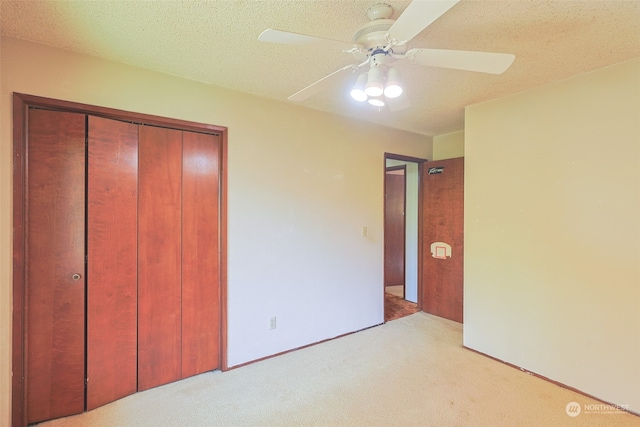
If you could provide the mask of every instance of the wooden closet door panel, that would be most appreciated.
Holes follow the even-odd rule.
[[[138,237],[138,390],[144,390],[173,381],[181,378],[181,180],[182,154],[181,131],[142,125],[139,130],[139,188]]]
[[[183,132],[183,199],[182,234],[182,378],[219,368],[220,339],[219,254],[218,208],[219,204],[219,136],[187,132]]]
[[[134,124],[90,116],[88,120],[88,200],[87,237],[87,411],[135,392],[137,388],[137,190],[138,160],[138,126]]]
[[[424,222],[423,229],[422,309],[426,312],[459,322],[463,322],[463,242],[464,216],[464,158],[455,158],[446,160],[429,162],[424,164],[422,180],[422,205]],[[435,242],[443,242],[451,245],[451,257],[440,259],[432,257],[431,246]],[[440,167],[444,168],[441,174],[428,174],[430,167]]]
[[[406,229],[405,220],[406,198],[406,167],[403,169],[397,169],[385,172],[385,193],[384,232],[384,286],[405,285],[405,237]]]
[[[78,413],[84,411],[85,327],[85,290],[84,273],[85,259],[85,115],[33,109],[29,111],[27,158],[28,177],[27,182],[27,240],[26,295],[27,423],[31,423]]]

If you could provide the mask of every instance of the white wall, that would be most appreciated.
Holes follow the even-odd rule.
[[[405,216],[407,233],[406,238],[406,260],[407,270],[405,274],[406,285],[405,292],[405,299],[417,303],[418,295],[418,214],[419,170],[418,163],[407,162],[406,176],[407,194],[410,195],[407,199],[406,204],[406,212]]]
[[[381,166],[385,151],[417,157],[430,157],[432,148],[430,138],[310,110],[285,102],[275,102],[190,81],[9,38],[2,38],[0,105],[1,111],[0,158],[0,339],[0,425],[9,425],[11,362],[11,304],[12,150],[11,93],[17,92],[229,127],[228,229],[228,363],[232,366],[383,322],[383,176]],[[269,319],[277,316],[277,329],[269,331]],[[368,238],[360,237],[361,226],[368,226]]]
[[[575,388],[611,403],[626,405],[635,412],[640,411],[640,58],[465,109],[465,244],[464,345]]]

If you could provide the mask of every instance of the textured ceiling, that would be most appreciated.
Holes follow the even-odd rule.
[[[377,0],[245,0],[173,1],[2,1],[0,12],[2,34],[179,76],[286,102],[288,96],[330,73],[355,61],[350,54],[337,51],[259,42],[257,38],[264,29],[273,28],[350,42],[359,26],[368,22],[366,11]],[[409,47],[438,48],[513,53],[517,59],[503,75],[496,75],[412,65],[404,60],[399,67],[412,107],[397,112],[379,111],[351,100],[347,91],[357,76],[348,74],[328,89],[301,102],[303,106],[370,121],[427,135],[437,135],[463,129],[464,107],[632,58],[640,56],[640,1],[559,1],[468,1],[462,0],[409,43]],[[405,9],[410,1],[387,1],[395,10],[394,19]]]

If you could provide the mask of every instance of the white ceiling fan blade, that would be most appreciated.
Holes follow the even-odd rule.
[[[358,68],[357,64],[349,65],[337,70],[288,97],[288,100],[297,102],[302,101],[319,92],[323,89],[329,86],[332,82],[334,78],[347,71],[350,71]]]
[[[266,29],[259,35],[258,39],[259,41],[275,43],[323,48],[343,50],[350,50],[356,47],[354,44],[336,40],[323,38],[307,35],[272,29]]]
[[[457,69],[495,74],[501,74],[509,68],[516,56],[512,54],[470,51],[435,49],[411,49],[404,54],[414,64],[437,67]]]
[[[460,0],[413,0],[391,27],[388,32],[391,39],[401,44],[408,42],[457,3]]]
[[[390,111],[393,112],[403,110],[410,107],[411,103],[409,97],[404,91],[399,97],[395,98],[386,98],[387,105]]]

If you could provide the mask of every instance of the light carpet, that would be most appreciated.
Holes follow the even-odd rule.
[[[640,417],[620,411],[592,413],[586,411],[574,417],[567,416],[566,407],[572,400],[582,405],[596,405],[601,403],[463,348],[462,344],[462,325],[421,312],[376,327],[229,371],[208,373],[133,395],[86,413],[40,424],[44,426],[81,426],[85,427],[132,426],[252,426],[524,426],[640,426]]]

